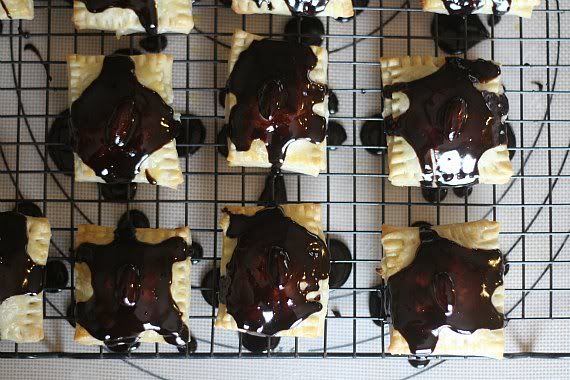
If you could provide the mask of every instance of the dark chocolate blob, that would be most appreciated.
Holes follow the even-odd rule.
[[[69,274],[67,268],[64,263],[60,260],[51,260],[47,262],[45,270],[46,272],[45,280],[45,284],[46,292],[52,293],[56,293],[61,291],[67,286],[69,279]]]
[[[98,183],[98,187],[103,198],[108,201],[123,202],[134,199],[137,191],[137,183],[123,184],[110,184]]]
[[[386,139],[386,134],[384,128],[384,122],[380,120],[366,120],[362,126],[360,132],[360,138],[363,145],[368,147],[364,149],[368,152],[373,155],[379,155],[384,153],[386,149],[387,144]],[[374,118],[382,118],[382,114],[378,114],[371,116]]]
[[[227,232],[227,237],[237,239],[237,245],[226,268],[226,274],[221,282],[220,300],[226,304],[228,313],[232,315],[239,328],[260,335],[270,336],[293,327],[311,315],[322,310],[322,305],[318,299],[312,300],[307,299],[308,292],[319,291],[319,281],[328,278],[330,269],[330,260],[326,245],[320,238],[284,215],[282,209],[276,207],[263,209],[252,216],[236,215],[224,210],[230,217],[230,223]]]
[[[382,285],[375,286],[376,290],[369,292],[369,311],[372,318],[373,316],[372,322],[378,326],[382,327],[383,322],[388,317],[386,312],[388,308],[387,302],[386,291],[385,287]]]
[[[13,210],[14,211],[30,217],[44,217],[42,210],[34,203],[29,201],[19,201],[15,206]]]
[[[137,241],[133,227],[121,230],[116,229],[115,238],[110,244],[102,245],[83,243],[76,250],[76,262],[88,264],[91,274],[91,284],[93,288],[93,295],[85,302],[78,302],[75,311],[76,321],[94,337],[102,341],[114,351],[126,349],[137,343],[141,332],[153,330],[165,338],[166,342],[177,346],[186,344],[189,338],[189,331],[182,319],[182,314],[172,298],[170,288],[172,281],[172,267],[174,263],[182,261],[188,257],[189,248],[182,237],[172,237],[158,244],[149,244]]]
[[[343,126],[339,123],[335,121],[329,121],[327,127],[327,145],[330,150],[336,150],[338,146],[342,145],[347,139],[347,135],[346,131]]]
[[[227,157],[229,153],[228,150],[228,140],[229,126],[225,123],[219,131],[216,137],[216,141],[217,149],[218,153],[225,157]]]
[[[204,144],[206,136],[206,129],[202,121],[191,114],[187,114],[182,116],[181,130],[176,139],[177,150],[179,158],[195,154],[200,149],[202,144]]]
[[[405,268],[390,277],[388,283],[391,299],[390,305],[392,322],[395,329],[399,331],[406,340],[412,353],[427,354],[433,352],[438,340],[438,330],[445,326],[456,332],[468,334],[480,329],[501,329],[504,324],[504,315],[496,310],[491,301],[491,297],[497,288],[503,284],[503,273],[504,269],[502,253],[498,250],[468,249],[441,237],[431,228],[420,228],[421,242],[413,262]]]
[[[454,194],[458,197],[463,198],[469,197],[472,194],[473,188],[472,186],[464,186],[460,187],[454,187],[453,190]]]
[[[159,53],[166,49],[168,42],[166,35],[152,35],[144,38],[139,41],[139,45],[146,51],[155,53]]]
[[[422,195],[425,200],[431,203],[436,204],[437,204],[441,202],[445,199],[448,193],[448,189],[444,187],[442,188],[422,187],[421,190]]]
[[[287,23],[284,30],[285,34],[285,40],[293,42],[300,42],[300,43],[308,46],[312,45],[321,46],[325,32],[324,26],[321,20],[315,17],[292,17]]]
[[[475,85],[489,82],[500,75],[500,68],[492,62],[483,60],[470,60],[448,57],[444,65],[431,75],[414,81],[386,86],[383,92],[386,98],[391,99],[394,92],[403,92],[409,98],[409,109],[397,118],[386,117],[386,130],[388,134],[401,136],[414,148],[423,172],[422,186],[461,186],[477,183],[479,174],[477,165],[480,158],[485,151],[501,144],[506,144],[506,129],[503,121],[508,112],[508,100],[504,94],[499,95],[491,92],[478,90]]]
[[[254,139],[261,139],[266,144],[271,164],[276,167],[282,166],[288,145],[293,141],[299,139],[307,139],[314,143],[322,142],[326,133],[326,119],[314,113],[313,105],[323,102],[327,89],[326,85],[315,83],[309,79],[309,72],[317,65],[317,58],[310,48],[297,43],[265,39],[258,41],[253,41],[249,47],[240,54],[228,81],[229,91],[237,96],[237,104],[231,109],[229,135],[238,151],[248,151]]]
[[[486,29],[478,15],[470,15],[465,17],[454,15],[434,15],[431,26],[431,34],[441,50],[450,55],[459,55],[475,46],[479,43],[490,38],[488,30]]]
[[[134,73],[135,66],[132,58],[121,55],[105,57],[101,73],[71,106],[71,119],[74,136],[74,149],[86,165],[95,171],[96,175],[102,178],[108,183],[130,183],[139,172],[141,163],[151,154],[161,148],[176,137],[180,128],[180,122],[175,120],[173,111],[158,94],[139,83]]]
[[[482,0],[443,0],[444,5],[450,15],[456,15],[465,16],[471,14],[475,11],[483,7],[485,2]]]
[[[241,342],[242,346],[248,350],[253,353],[260,353],[267,352],[269,348],[269,350],[274,350],[278,345],[280,341],[280,337],[263,337],[245,333],[239,333],[241,337]]]
[[[74,160],[71,137],[70,114],[69,110],[65,110],[56,117],[51,126],[47,136],[47,150],[49,155],[58,169],[66,175],[71,175],[74,170]]]
[[[158,28],[158,22],[157,5],[155,0],[79,0],[85,4],[89,12],[96,13],[102,12],[109,8],[119,8],[130,9],[134,11],[138,17],[141,24],[149,34],[157,34]]]
[[[285,0],[286,3],[290,10],[293,15],[313,16],[325,10],[329,0]],[[265,0],[257,0],[258,2]]]
[[[285,184],[285,180],[283,175],[280,170],[272,170],[270,174],[266,178],[265,182],[265,186],[259,198],[258,204],[262,206],[269,205],[274,205],[288,202],[287,201],[287,192]]]
[[[39,294],[43,289],[44,266],[36,264],[27,253],[28,238],[27,233],[27,220],[25,215],[12,211],[0,213],[0,260],[0,303],[10,297],[18,295],[34,294]]]
[[[332,262],[331,267],[329,281],[329,288],[339,288],[344,285],[350,276],[352,269],[352,263],[340,262]],[[352,256],[350,250],[345,243],[337,239],[329,239],[328,244],[328,249],[330,253],[331,261],[352,261]]]
[[[219,268],[213,268],[205,274],[205,275],[202,279],[200,286],[202,288],[201,293],[204,299],[209,305],[217,308],[219,304],[220,273]]]

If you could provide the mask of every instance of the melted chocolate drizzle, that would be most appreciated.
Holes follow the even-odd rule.
[[[501,329],[504,324],[504,315],[496,310],[491,301],[491,297],[496,289],[503,284],[503,276],[504,266],[501,252],[496,250],[468,249],[442,237],[429,227],[420,227],[421,244],[412,263],[388,279],[391,315],[394,328],[400,332],[406,340],[412,353],[429,354],[435,349],[438,339],[438,330],[445,326],[456,332],[467,334],[472,333],[478,329]]]
[[[180,122],[174,119],[174,112],[164,101],[160,95],[139,83],[134,73],[134,63],[130,57],[121,55],[113,55],[105,58],[101,73],[71,106],[71,119],[74,135],[74,149],[86,165],[93,169],[97,175],[109,183],[126,183],[132,181],[139,172],[141,163],[151,154],[162,147],[176,137],[180,128]]]
[[[443,0],[444,5],[450,15],[454,15],[467,16],[480,9],[485,5],[485,0]],[[512,0],[493,0],[493,6],[492,10],[495,15],[502,15],[506,13],[510,10]]]
[[[14,211],[10,211],[0,213],[0,239],[1,243],[0,250],[0,303],[8,298],[16,295],[35,294],[39,294],[43,289],[43,282],[45,267],[41,265],[36,264],[27,253],[28,236],[27,235],[27,220],[25,215]]]
[[[1,5],[9,20],[12,20],[12,17],[10,12],[7,6],[3,0],[0,0],[0,5]]]
[[[180,237],[172,237],[158,244],[149,244],[138,241],[135,236],[135,231],[132,227],[115,230],[115,239],[110,244],[102,245],[84,243],[79,246],[76,253],[76,262],[86,263],[91,271],[93,294],[87,302],[77,302],[75,311],[76,321],[94,337],[102,341],[113,351],[128,350],[138,342],[140,333],[149,330],[155,331],[164,338],[167,343],[178,346],[186,344],[189,338],[189,331],[182,319],[182,314],[172,298],[170,288],[172,281],[172,267],[174,263],[186,260],[190,252],[186,242]]]
[[[227,266],[226,275],[221,279],[220,301],[226,304],[227,310],[234,318],[239,328],[258,335],[272,336],[280,331],[287,330],[295,326],[303,320],[322,309],[319,299],[307,300],[307,293],[319,290],[318,281],[328,278],[330,269],[330,261],[326,244],[318,237],[284,215],[280,207],[262,209],[252,216],[232,214],[228,211],[224,210],[230,217],[230,224],[227,233],[227,237],[239,239],[233,255]],[[302,282],[306,283],[306,287],[302,286]]]
[[[287,5],[293,15],[300,15],[313,16],[325,10],[329,0],[285,0]]]
[[[409,109],[404,113],[395,119],[391,117],[386,117],[386,130],[388,134],[402,136],[416,151],[423,173],[422,186],[463,186],[478,182],[478,160],[485,151],[501,144],[506,144],[506,128],[503,121],[508,112],[508,101],[506,96],[476,89],[475,84],[488,82],[500,75],[500,68],[490,61],[465,59],[448,57],[445,64],[432,75],[410,82],[397,84],[385,87],[385,98],[392,98],[393,92],[403,92],[409,99]]]
[[[134,11],[138,17],[142,25],[148,34],[157,34],[158,30],[158,22],[157,5],[155,0],[79,0],[85,4],[89,12],[96,13],[102,12],[109,8],[117,8],[130,9]]]
[[[314,143],[322,142],[326,133],[326,119],[313,112],[313,105],[323,102],[327,91],[327,86],[309,80],[309,72],[317,65],[317,58],[309,47],[294,42],[265,40],[253,41],[249,47],[241,53],[228,81],[229,91],[237,96],[237,103],[232,109],[230,115],[230,137],[238,151],[248,151],[254,139],[261,139],[266,144],[271,164],[276,167],[281,167],[287,148],[292,141],[299,139],[307,139]]]

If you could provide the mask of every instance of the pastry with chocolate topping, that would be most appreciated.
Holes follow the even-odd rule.
[[[484,14],[493,14],[497,16],[501,16],[505,14],[511,14],[526,18],[530,18],[535,7],[540,4],[540,0],[422,0],[422,6],[424,11],[451,15],[466,16],[479,13]]]
[[[326,167],[327,85],[327,53],[325,49],[315,46],[305,46],[297,42],[265,39],[242,31],[238,31],[234,34],[229,63],[228,94],[225,98],[226,103],[225,110],[229,126],[228,145],[228,162],[230,166],[269,167],[318,176],[319,171]]]
[[[188,228],[164,229],[136,228],[128,220],[119,224],[117,228],[80,224],[76,238],[75,267],[75,314],[76,324],[75,339],[79,344],[94,345],[104,345],[110,350],[116,352],[128,352],[142,342],[166,343],[177,346],[183,346],[189,341],[188,316],[190,289],[190,233]]]
[[[382,243],[384,250],[380,273],[387,284],[389,297],[390,343],[388,350],[391,354],[436,355],[471,355],[501,358],[504,350],[504,288],[503,284],[504,260],[499,247],[499,223],[483,220],[469,223],[436,226],[424,225],[417,227],[397,227],[386,225],[382,226]]]
[[[354,15],[352,0],[232,0],[232,9],[239,14],[271,14],[301,16],[326,16],[338,18],[348,18]]]
[[[384,104],[383,114],[388,146],[389,179],[393,185],[434,187],[465,186],[477,183],[502,184],[508,182],[513,172],[509,156],[505,121],[508,111],[508,103],[500,77],[500,67],[493,62],[481,60],[468,60],[456,57],[440,58],[412,56],[414,57],[381,58]]]
[[[0,339],[5,340],[11,340],[18,343],[35,342],[42,340],[44,336],[43,323],[43,295],[45,271],[51,235],[50,225],[46,218],[28,216],[16,211],[0,212]]]
[[[161,53],[131,56],[122,55],[100,56],[86,56],[74,55],[69,57],[71,128],[75,161],[75,180],[79,182],[104,182],[111,184],[138,182],[155,184],[175,188],[183,181],[178,158],[175,139],[180,129],[179,115],[175,114],[170,105],[173,101],[172,80],[173,57]]]
[[[221,224],[224,234],[220,284],[219,309],[215,326],[221,328],[240,331],[263,336],[292,336],[317,337],[323,334],[325,317],[327,312],[330,258],[322,230],[320,204],[300,204],[269,207],[228,207],[224,209]]]
[[[115,32],[119,36],[141,32],[145,32],[151,35],[166,33],[180,33],[189,34],[194,24],[192,14],[192,0],[74,0],[73,22],[77,30],[88,29],[102,30]]]

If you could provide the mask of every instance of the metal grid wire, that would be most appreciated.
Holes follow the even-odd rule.
[[[355,7],[364,12],[345,24],[323,18],[326,32],[324,45],[329,51],[329,82],[341,101],[340,112],[329,119],[342,123],[349,138],[343,145],[327,149],[328,169],[317,178],[285,174],[290,203],[317,202],[323,205],[325,234],[345,241],[352,253],[350,280],[339,289],[331,289],[331,310],[326,321],[324,338],[313,340],[283,337],[277,349],[254,355],[243,348],[239,334],[213,329],[216,309],[206,304],[200,294],[207,289],[199,285],[203,274],[220,262],[221,234],[218,224],[221,208],[227,204],[255,205],[267,172],[262,170],[228,168],[224,158],[217,153],[216,136],[223,124],[223,111],[217,100],[226,79],[228,48],[234,27],[274,38],[282,37],[286,16],[237,16],[217,0],[202,0],[194,5],[196,28],[189,36],[170,35],[168,52],[175,55],[174,74],[175,109],[186,119],[199,118],[207,127],[207,137],[197,153],[181,160],[186,182],[176,191],[141,184],[133,201],[118,204],[104,200],[94,184],[74,183],[69,174],[60,172],[48,157],[46,137],[55,118],[67,105],[66,54],[108,54],[120,47],[136,48],[140,36],[128,36],[118,41],[108,32],[76,32],[70,24],[71,4],[60,0],[35,1],[36,20],[4,22],[0,40],[1,210],[7,210],[23,199],[37,203],[52,223],[53,236],[49,260],[61,260],[70,269],[70,284],[56,293],[44,292],[45,342],[36,344],[0,343],[0,358],[65,357],[80,358],[125,357],[97,347],[83,347],[72,342],[73,330],[64,311],[73,300],[74,277],[72,251],[77,224],[88,223],[112,225],[128,209],[141,209],[150,217],[153,227],[191,226],[193,238],[204,246],[204,258],[193,267],[190,326],[198,344],[196,352],[180,352],[169,346],[144,344],[126,358],[346,357],[386,357],[388,326],[386,319],[369,316],[368,294],[378,291],[379,280],[374,272],[381,258],[380,229],[382,223],[407,225],[421,219],[437,224],[475,220],[485,217],[502,222],[501,245],[511,267],[506,279],[507,357],[569,357],[570,284],[566,276],[570,268],[568,208],[566,190],[570,189],[570,172],[565,166],[570,150],[568,128],[570,113],[563,105],[570,95],[568,50],[570,35],[562,25],[569,23],[570,4],[564,1],[544,0],[531,21],[505,16],[499,25],[489,24],[491,38],[465,54],[501,61],[511,109],[509,119],[517,138],[514,179],[506,186],[478,186],[469,198],[448,197],[434,206],[422,200],[418,189],[396,189],[387,182],[386,147],[363,146],[358,135],[363,122],[383,119],[375,116],[382,110],[379,56],[441,53],[428,31],[433,15],[421,12],[419,1],[371,0],[367,7]],[[31,41],[38,47],[51,78],[46,75],[42,63],[24,47]],[[379,148],[382,154],[372,157],[364,148]]]

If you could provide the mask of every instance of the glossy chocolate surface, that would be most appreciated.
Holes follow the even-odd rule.
[[[25,215],[14,211],[0,212],[0,303],[12,296],[30,294],[39,294],[43,289],[43,280],[45,267],[41,265],[36,264],[27,253],[28,236],[27,235],[27,220]]]
[[[296,326],[303,320],[322,309],[319,299],[307,300],[308,294],[319,290],[319,281],[328,278],[330,269],[330,260],[326,245],[320,238],[284,215],[282,209],[276,207],[261,210],[252,216],[232,214],[224,210],[230,217],[230,224],[227,233],[227,237],[238,239],[236,247],[226,269],[226,275],[221,279],[220,302],[226,304],[228,313],[233,316],[239,328],[260,335],[270,336]]]
[[[429,227],[420,227],[421,244],[412,263],[388,279],[391,315],[394,328],[400,332],[406,340],[412,353],[429,354],[435,349],[438,339],[438,330],[444,326],[463,334],[469,334],[479,329],[501,329],[504,323],[504,316],[496,310],[491,301],[491,297],[497,288],[503,284],[503,275],[504,267],[502,255],[499,250],[468,249],[442,237]]]
[[[325,10],[329,0],[285,0],[292,14],[311,16],[317,15],[319,13]]]
[[[422,186],[434,187],[439,186],[463,186],[478,182],[478,161],[484,152],[501,144],[507,144],[506,129],[503,121],[508,112],[508,100],[504,94],[500,95],[486,91],[479,91],[474,85],[488,82],[500,76],[500,68],[490,61],[478,60],[470,60],[448,57],[445,64],[431,75],[414,81],[399,83],[384,88],[384,96],[390,99],[395,92],[403,92],[409,98],[409,109],[397,118],[386,117],[386,130],[388,135],[400,135],[414,148],[423,172]]]
[[[101,73],[71,106],[71,119],[74,136],[74,149],[84,163],[94,170],[96,175],[102,178],[108,183],[126,183],[132,181],[139,172],[141,163],[151,154],[161,148],[176,137],[180,128],[180,122],[174,119],[174,112],[164,101],[160,95],[144,86],[136,79],[134,62],[129,56],[113,55],[105,58]]]
[[[465,16],[471,14],[477,10],[481,9],[485,4],[485,0],[443,0],[444,5],[450,15],[458,15]],[[493,5],[492,9],[494,14],[500,15],[504,14],[509,11],[511,4],[512,0],[493,0]]]
[[[149,244],[138,241],[135,236],[135,231],[132,227],[115,230],[115,239],[110,244],[102,245],[83,243],[76,250],[76,262],[88,264],[91,274],[91,284],[94,294],[85,302],[77,302],[75,311],[76,321],[92,335],[114,351],[128,351],[138,340],[141,332],[152,330],[163,336],[166,342],[177,346],[186,344],[189,338],[189,331],[182,319],[182,314],[172,297],[170,289],[172,281],[172,267],[174,263],[186,260],[189,254],[189,249],[184,239],[180,237],[172,237],[158,244]]]
[[[138,17],[141,24],[149,34],[157,34],[158,22],[157,5],[155,0],[79,0],[85,4],[89,12],[96,13],[102,12],[109,8],[119,8],[130,9],[134,11]]]
[[[277,168],[282,165],[288,145],[296,139],[307,139],[314,143],[322,142],[326,133],[326,119],[313,112],[313,106],[324,101],[328,86],[314,82],[309,79],[309,72],[317,65],[317,57],[309,47],[293,42],[264,39],[252,42],[250,46],[240,54],[228,81],[229,91],[237,96],[237,104],[231,109],[229,137],[239,151],[248,151],[254,140],[260,139],[266,143],[270,163]]]

